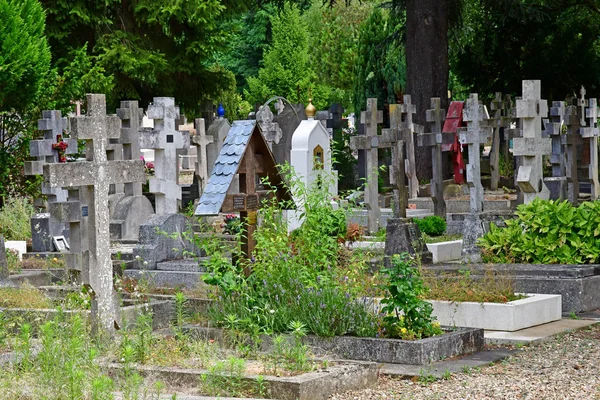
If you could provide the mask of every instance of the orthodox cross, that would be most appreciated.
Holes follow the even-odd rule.
[[[597,200],[600,196],[600,185],[598,177],[598,144],[599,130],[597,120],[598,122],[598,113],[597,98],[590,98],[588,101],[588,106],[585,111],[587,115],[585,115],[588,120],[587,127],[581,128],[581,138],[589,140],[590,155],[590,159],[588,167],[588,174],[591,186],[591,194],[592,200]]]

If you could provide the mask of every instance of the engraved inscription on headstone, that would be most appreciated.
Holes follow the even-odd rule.
[[[233,195],[233,209],[236,210],[241,211],[246,209],[246,196],[244,195]]]

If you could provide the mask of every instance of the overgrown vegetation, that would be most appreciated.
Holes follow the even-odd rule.
[[[537,198],[532,202],[525,205],[519,205],[515,213],[517,218],[506,221],[506,228],[499,228],[492,224],[488,233],[479,241],[484,261],[497,263],[586,264],[600,263],[600,201],[582,203],[579,207],[575,207],[567,201],[542,200]]]
[[[446,221],[442,218],[438,216],[433,215],[422,218],[418,218],[412,219],[419,228],[422,233],[431,236],[439,236],[444,234],[446,230]]]
[[[23,197],[11,196],[5,199],[3,207],[0,210],[0,235],[4,236],[5,240],[26,240],[31,239],[32,232],[31,234],[30,218],[34,215],[35,210],[30,200]]]

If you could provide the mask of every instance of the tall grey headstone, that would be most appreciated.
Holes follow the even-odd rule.
[[[180,116],[179,107],[175,106],[174,99],[169,97],[156,97],[148,107],[147,117],[154,120],[154,129],[143,129],[139,144],[143,148],[155,150],[155,175],[149,179],[150,192],[155,194],[155,199],[156,214],[170,214],[179,212],[179,203],[182,198],[181,188],[178,182],[178,162],[177,149],[190,147],[189,132],[183,132],[175,130],[175,124]]]
[[[204,119],[200,118],[195,120],[195,134],[191,139],[192,144],[197,147],[197,157],[195,165],[195,174],[197,178],[199,186],[199,191],[198,196],[202,193],[208,181],[209,173],[209,169],[212,169],[207,160],[208,152],[208,148],[215,140],[214,136],[206,135]]]
[[[89,202],[87,232],[89,249],[85,255],[87,268],[83,272],[83,282],[91,288],[92,304],[92,314],[102,330],[111,334],[121,321],[117,318],[117,303],[113,286],[113,271],[110,248],[108,194],[110,184],[121,184],[133,182],[143,182],[145,178],[143,160],[107,161],[106,148],[109,139],[120,137],[121,120],[115,115],[106,115],[106,103],[104,94],[87,94],[87,115],[71,118],[71,125],[74,139],[86,141],[86,161],[63,164],[45,164],[44,169],[44,180],[50,187],[79,188],[80,193],[84,193]]]
[[[520,138],[515,138],[513,154],[522,159],[517,174],[517,182],[524,195],[524,203],[529,203],[537,197],[544,199],[549,199],[549,191],[543,180],[543,155],[550,155],[552,150],[551,139],[542,137],[542,118],[546,118],[548,114],[548,105],[546,100],[541,99],[541,82],[537,80],[523,80],[523,95],[521,100],[517,100],[517,117],[522,121],[522,134]]]
[[[227,119],[223,117],[219,117],[210,124],[206,134],[214,139],[206,146],[207,155],[207,169],[208,176],[210,176],[213,168],[218,157],[224,141],[231,128],[231,125]]]
[[[579,167],[579,149],[583,142],[581,137],[580,110],[577,99],[572,99],[568,104],[565,111],[565,123],[567,132],[562,137],[562,141],[564,152],[565,173],[567,181],[567,198],[572,205],[577,205],[580,191],[579,186],[578,165]]]
[[[403,99],[404,103],[399,106],[403,115],[402,132],[406,155],[405,160],[405,170],[408,180],[409,198],[418,198],[419,183],[416,170],[415,145],[414,134],[423,132],[423,127],[413,123],[413,114],[416,114],[416,105],[412,104],[411,97],[410,95],[404,95]]]
[[[480,162],[481,146],[491,140],[492,133],[491,128],[486,125],[489,117],[486,107],[479,103],[478,94],[471,94],[466,103],[463,113],[463,120],[468,123],[467,128],[459,128],[459,139],[461,144],[468,144],[468,149],[467,182],[470,192],[470,213],[465,217],[463,231],[463,255],[468,259],[475,262],[480,260],[480,253],[476,243],[478,238],[482,237],[486,230],[481,215],[483,211],[484,194],[481,182],[481,173]]]
[[[278,123],[274,121],[274,115],[268,104],[260,108],[256,115],[256,119],[261,127],[261,131],[266,140],[272,150],[274,144],[279,144],[283,136],[283,133]]]
[[[272,151],[276,161],[279,165],[289,164],[292,146],[292,138],[294,133],[302,121],[306,119],[305,107],[301,104],[293,104],[295,105],[286,104],[283,110],[279,114],[274,117],[274,121],[278,124],[281,130],[282,136],[278,143],[274,143],[272,146]]]

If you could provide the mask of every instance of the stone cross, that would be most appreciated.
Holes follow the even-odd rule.
[[[548,105],[546,100],[541,99],[541,82],[537,80],[524,80],[522,84],[523,88],[523,95],[521,100],[517,100],[516,108],[517,116],[522,122],[522,136],[513,140],[514,146],[513,155],[522,157],[517,176],[517,182],[523,193],[525,205],[537,197],[544,199],[549,199],[549,191],[543,180],[543,155],[551,155],[551,138],[542,138],[542,118],[546,118],[548,114]]]
[[[68,224],[69,228],[69,252],[65,254],[67,271],[78,271],[86,273],[89,269],[89,257],[87,257],[89,246],[87,223],[89,212],[89,199],[83,197],[90,193],[87,191],[74,189],[69,191],[69,197],[68,201],[53,203],[49,206],[50,212],[56,219],[62,223]]]
[[[195,173],[199,181],[200,193],[202,193],[208,181],[208,169],[209,167],[207,163],[207,146],[215,140],[213,136],[206,135],[205,126],[205,122],[203,118],[199,118],[195,120],[195,128],[196,134],[191,139],[192,144],[197,147],[197,159],[195,165]]]
[[[57,137],[62,136],[67,127],[67,119],[61,116],[61,111],[55,110],[46,110],[41,113],[43,118],[38,120],[38,128],[43,134],[43,139],[30,141],[30,156],[36,157],[36,161],[29,161],[25,162],[25,175],[39,175],[43,174],[43,165],[49,163],[59,163],[59,156],[57,150],[53,150],[53,146],[57,141]],[[67,200],[67,192],[60,188],[51,188],[42,182],[42,194],[48,197],[48,203]],[[78,150],[78,145],[77,140],[71,138],[67,139],[62,139],[67,146],[65,154],[75,154]]]
[[[579,114],[580,116],[580,126],[585,127],[586,125],[586,113],[585,115],[587,102],[585,97],[586,93],[586,89],[582,86],[581,85],[580,92],[580,96],[577,100],[578,102],[578,106],[580,110]]]
[[[256,118],[260,125],[262,133],[265,138],[271,149],[273,148],[273,144],[279,144],[280,141],[283,135],[283,133],[278,123],[273,121],[274,115],[271,110],[269,106],[262,106],[256,114]]]
[[[581,138],[589,140],[590,155],[590,159],[588,167],[588,174],[591,186],[591,194],[592,200],[596,200],[600,198],[600,185],[598,175],[598,139],[599,135],[598,120],[598,107],[596,98],[590,98],[587,103],[588,103],[585,116],[588,120],[587,126],[581,129]]]
[[[492,133],[491,128],[484,125],[489,118],[486,108],[478,102],[478,94],[471,94],[466,103],[463,113],[463,121],[468,123],[467,128],[459,128],[459,138],[461,145],[468,145],[468,149],[467,182],[470,189],[470,213],[482,213],[484,197],[481,181],[480,154],[482,145],[490,141]]]
[[[454,140],[454,133],[442,133],[443,119],[447,111],[441,108],[441,102],[440,98],[431,98],[431,109],[426,110],[426,120],[431,123],[432,129],[432,133],[425,133],[417,135],[418,146],[431,147],[432,165],[432,170],[431,195],[434,207],[434,214],[439,217],[446,218],[446,205],[443,194],[444,190],[443,185],[442,154],[442,144],[452,144]]]
[[[110,184],[141,182],[145,181],[143,161],[137,160],[107,161],[106,149],[109,139],[120,137],[121,120],[115,115],[106,115],[105,95],[101,94],[87,94],[87,115],[72,118],[71,123],[74,139],[86,141],[86,161],[66,164],[45,164],[44,169],[44,180],[51,187],[80,188],[80,192],[89,200],[87,232],[89,249],[86,253],[87,269],[83,271],[83,282],[91,288],[92,306],[92,315],[97,318],[100,328],[110,334],[120,322],[117,316],[117,303],[114,296],[113,281],[113,269],[110,250],[108,194]]]
[[[376,125],[383,122],[383,111],[377,111],[377,98],[367,98],[367,110],[361,112],[361,123],[366,125],[366,135],[362,135],[351,137],[350,146],[353,150],[365,150],[367,161],[367,178],[365,190],[365,202],[368,208],[368,226],[369,232],[373,233],[377,232],[381,216],[379,205],[378,182],[378,174],[379,170],[378,159],[378,145],[379,139]]]
[[[138,106],[138,101],[121,101],[120,106],[116,111],[118,116],[121,120],[121,136],[120,140],[122,145],[123,160],[140,160],[141,155],[140,144],[140,128],[142,124],[143,114],[143,109]],[[124,184],[124,192],[126,196],[137,196],[142,195],[142,183],[138,182],[132,182]]]
[[[579,115],[579,111],[578,100],[572,99],[571,104],[566,107],[565,116],[565,124],[567,128],[567,133],[562,136],[562,144],[565,151],[564,157],[565,169],[565,173],[567,181],[567,198],[571,204],[578,205],[579,189],[579,183],[578,172],[579,158],[578,149],[583,143],[580,132],[581,127],[580,124],[581,119]]]
[[[392,147],[392,153],[391,165],[389,169],[390,173],[390,182],[393,187],[393,213],[395,218],[406,218],[406,210],[408,206],[408,192],[406,184],[405,162],[404,155],[404,143],[401,130],[402,122],[402,116],[401,109],[398,104],[389,104],[390,122],[390,129],[382,129],[382,147]]]
[[[406,150],[405,169],[408,181],[409,198],[417,198],[418,196],[419,183],[416,171],[415,144],[414,139],[414,134],[423,132],[423,127],[413,123],[413,116],[416,112],[416,105],[412,104],[410,95],[404,95],[403,99],[404,103],[400,105],[403,121],[401,131]]]
[[[155,210],[157,215],[177,213],[179,209],[178,203],[182,198],[181,188],[178,183],[178,164],[177,149],[189,148],[189,132],[183,132],[175,130],[175,124],[180,116],[180,110],[175,105],[174,99],[169,97],[156,97],[149,106],[147,112],[148,118],[154,119],[154,129],[144,129],[140,138],[140,147],[155,150],[155,175],[149,179],[149,191],[155,194]]]
[[[490,103],[490,108],[494,113],[490,122],[493,129],[492,141],[490,153],[490,161],[491,177],[490,190],[497,190],[500,176],[500,172],[499,168],[500,162],[500,133],[501,129],[505,129],[510,127],[510,121],[507,117],[508,112],[507,107],[510,107],[510,102],[507,103],[506,98],[503,97],[501,92],[496,92],[494,100]]]
[[[566,108],[564,101],[554,101],[550,110],[550,117],[549,121],[545,123],[545,135],[551,138],[552,152],[550,159],[552,167],[552,177],[544,179],[550,191],[550,198],[557,199],[563,200],[567,199],[567,182],[565,171],[565,158],[563,140],[562,129],[564,125],[565,113]]]

